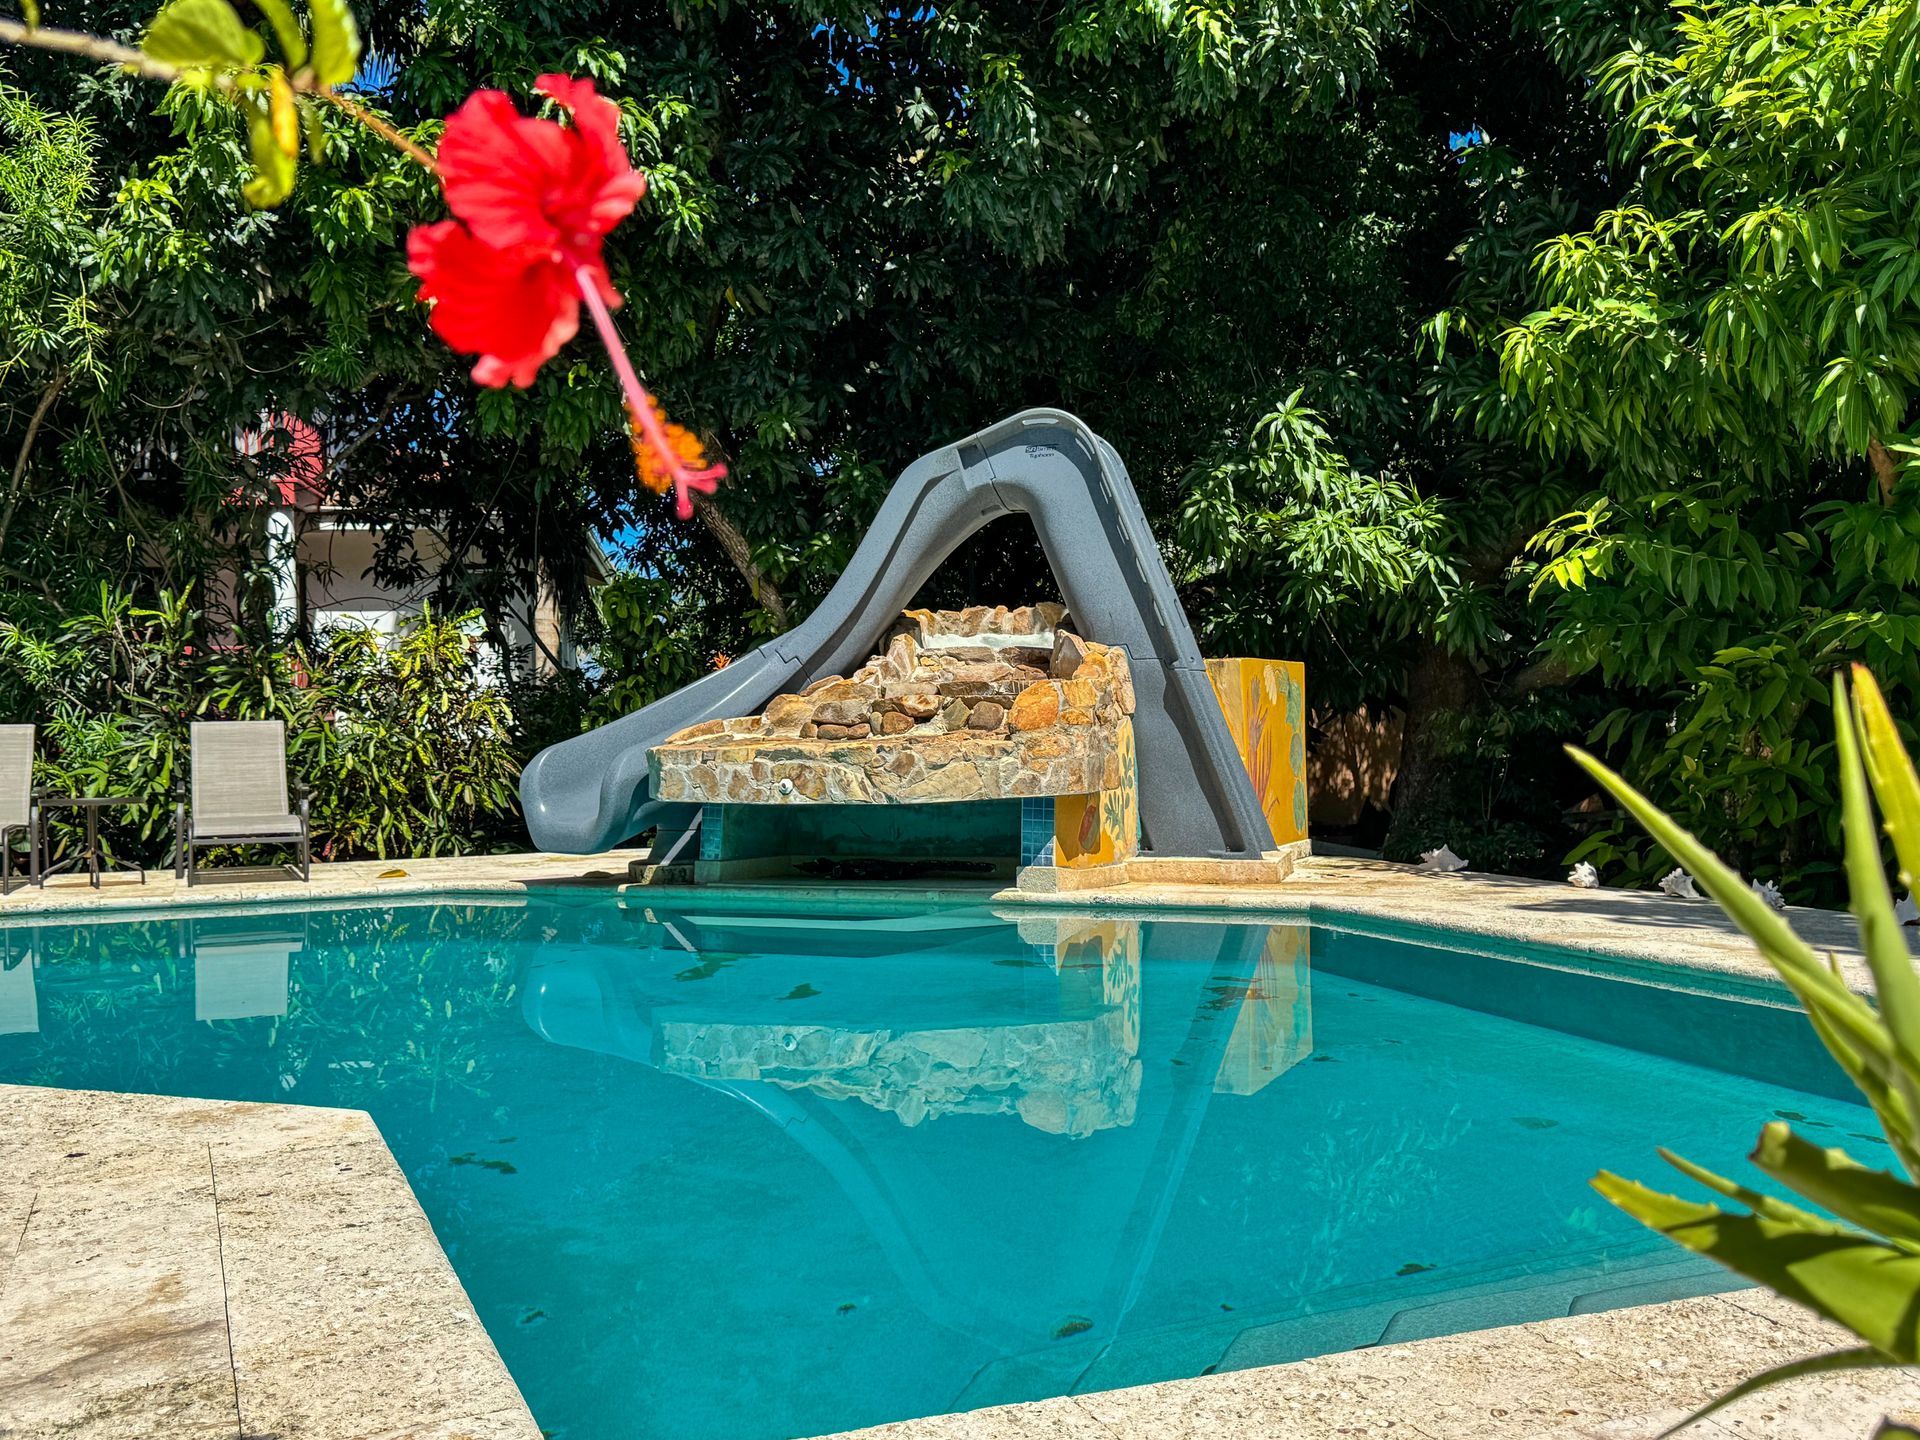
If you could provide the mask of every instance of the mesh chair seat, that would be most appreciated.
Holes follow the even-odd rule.
[[[23,724],[0,725],[0,831],[28,828],[31,819],[32,784],[35,726]]]
[[[194,849],[205,845],[284,842],[298,847],[297,878],[310,879],[310,841],[306,802],[290,804],[284,723],[277,721],[200,721],[190,724],[190,815],[186,805],[177,806],[176,872],[192,886],[195,878]]]
[[[33,774],[35,726],[26,724],[0,725],[0,894],[4,892],[12,873],[12,852],[18,840],[25,839],[29,852],[29,870],[38,879],[40,850],[33,799]]]
[[[233,843],[298,838],[304,829],[300,816],[290,814],[278,815],[227,815],[214,820],[204,820],[197,815],[192,819],[191,832],[194,839]]]

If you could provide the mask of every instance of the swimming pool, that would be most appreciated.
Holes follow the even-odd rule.
[[[1601,1166],[1664,1182],[1656,1142],[1735,1174],[1761,1122],[1779,1116],[1881,1164],[1873,1120],[1771,987],[1494,945],[1417,929],[1204,915],[887,904],[798,911],[683,892],[669,902],[554,889],[514,900],[202,911],[97,923],[0,922],[0,1081],[355,1107],[372,1112],[541,1426],[562,1438],[812,1436],[885,1420],[1281,1361],[1366,1345],[1728,1288],[1728,1276],[1647,1234],[1586,1187]]]

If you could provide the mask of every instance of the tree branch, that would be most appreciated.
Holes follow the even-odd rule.
[[[126,68],[149,79],[172,83],[189,74],[204,75],[219,89],[231,93],[237,88],[232,74],[206,67],[190,70],[158,60],[142,50],[82,32],[41,26],[28,26],[17,21],[0,20],[0,42],[71,54]],[[316,81],[305,69],[285,75],[291,88],[330,104],[430,171],[438,173],[434,156],[354,99]]]
[[[29,422],[12,471],[5,512],[0,512],[0,551],[4,551],[6,536],[17,507],[22,490],[24,474],[42,422],[63,387],[67,377],[65,369],[57,371],[43,391]]]
[[[332,105],[434,174],[438,174],[435,157],[383,119],[351,97],[341,94],[329,87],[315,87],[309,92]]]
[[[140,50],[82,32],[39,26],[30,27],[17,21],[0,20],[0,41],[77,55],[114,65],[124,66],[148,78],[169,82],[180,78],[181,70],[155,59]]]
[[[1502,693],[1511,696],[1525,695],[1534,691],[1569,684],[1575,678],[1564,659],[1557,655],[1549,655],[1518,671],[1501,686]]]
[[[1883,505],[1891,504],[1900,471],[1900,464],[1883,443],[1877,437],[1869,439],[1868,458],[1878,485],[1880,500]]]

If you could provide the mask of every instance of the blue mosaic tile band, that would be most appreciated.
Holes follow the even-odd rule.
[[[1052,866],[1056,862],[1055,844],[1054,800],[1050,797],[1023,797],[1021,802],[1019,862],[1023,868],[1037,865]]]
[[[727,807],[722,805],[708,805],[703,809],[700,840],[700,859],[704,861],[716,861],[724,858],[723,826]]]

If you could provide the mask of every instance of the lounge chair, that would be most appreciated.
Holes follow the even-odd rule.
[[[26,838],[29,854],[29,875],[37,884],[40,877],[39,815],[33,789],[35,726],[0,724],[0,895],[7,892],[12,876],[12,856],[14,844],[21,837]]]
[[[284,723],[277,721],[195,721],[190,727],[190,785],[176,789],[175,874],[191,887],[195,882],[195,850],[217,845],[264,844],[298,846],[299,865],[283,867],[301,880],[310,880],[311,865],[308,798],[303,788],[294,785],[290,804]]]

